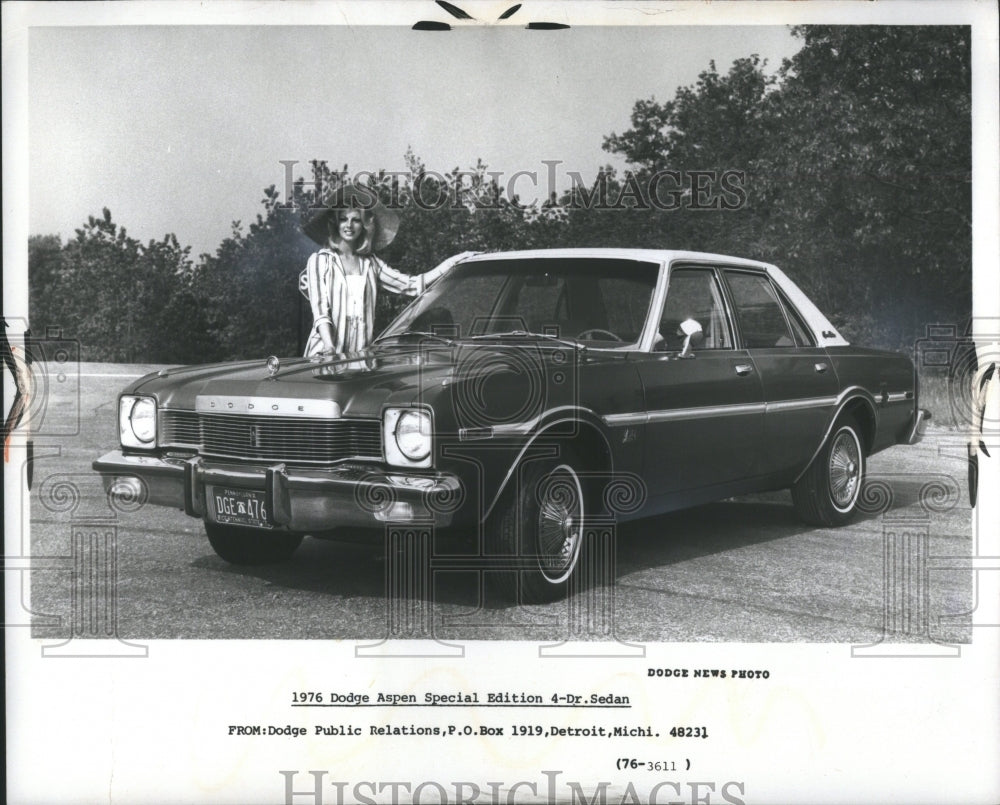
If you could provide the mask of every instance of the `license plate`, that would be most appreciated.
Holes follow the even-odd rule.
[[[268,513],[265,507],[265,494],[261,491],[216,487],[210,487],[210,497],[214,510],[214,520],[219,523],[248,526],[259,528],[273,528],[268,521]]]

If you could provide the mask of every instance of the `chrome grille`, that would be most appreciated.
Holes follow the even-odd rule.
[[[193,412],[166,411],[160,410],[159,415],[160,444],[169,445],[179,445],[200,446],[201,442],[199,415]]]
[[[328,463],[355,457],[381,459],[381,442],[380,423],[375,420],[329,419],[206,413],[160,410],[160,444],[164,446],[184,446],[197,448],[199,453],[250,460],[281,461],[295,463]]]

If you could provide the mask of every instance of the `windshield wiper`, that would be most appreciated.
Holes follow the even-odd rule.
[[[432,332],[409,330],[404,331],[381,336],[372,341],[373,345],[392,338],[398,338],[410,336],[416,336],[432,338],[437,340],[449,346],[454,345],[454,339],[437,333]]]
[[[557,336],[545,333],[537,333],[521,329],[506,332],[488,333],[471,336],[468,340],[479,340],[509,337],[531,337],[548,339],[564,345],[583,350],[588,349],[585,345],[574,339]]]

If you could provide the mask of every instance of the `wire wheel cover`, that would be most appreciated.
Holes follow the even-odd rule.
[[[584,511],[582,489],[576,473],[568,465],[560,465],[540,481],[538,494],[540,503],[537,526],[538,564],[540,570],[549,582],[558,583],[567,578],[573,570],[582,540]]]
[[[862,461],[859,444],[852,430],[844,429],[838,433],[831,448],[829,462],[829,481],[831,500],[840,511],[850,508],[857,496],[860,482]]]

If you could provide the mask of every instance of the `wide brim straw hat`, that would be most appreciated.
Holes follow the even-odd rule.
[[[329,192],[324,198],[321,208],[311,214],[302,225],[303,232],[320,246],[326,246],[329,237],[328,221],[341,210],[353,208],[370,212],[375,222],[375,235],[372,241],[372,248],[377,251],[386,248],[393,240],[398,230],[400,222],[398,214],[381,203],[375,190],[354,184],[344,184]]]

